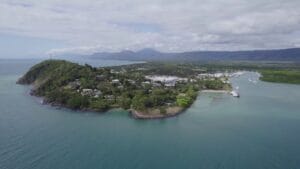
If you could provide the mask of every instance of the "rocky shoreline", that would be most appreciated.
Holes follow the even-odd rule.
[[[176,116],[184,112],[187,109],[181,108],[183,107],[179,107],[175,106],[177,107],[171,107],[167,108],[167,112],[163,114],[158,112],[154,110],[155,111],[146,112],[148,113],[144,112],[135,110],[130,110],[130,113],[133,118],[138,119],[162,119]]]
[[[179,115],[189,108],[185,108],[177,106],[171,106],[166,108],[166,112],[161,114],[159,109],[149,109],[144,111],[140,111],[133,109],[126,109],[128,110],[122,109],[125,111],[127,111],[132,118],[137,119],[145,120],[150,119],[163,119],[173,117]],[[62,108],[66,108],[72,110],[74,110],[61,103],[55,102],[51,102],[47,101],[47,98],[39,96],[35,94],[34,88],[30,90],[29,94],[32,96],[41,98],[41,102],[40,103],[44,105],[49,105],[53,107]],[[111,108],[99,111],[94,109],[82,108],[75,111],[89,112],[104,113],[108,112],[113,109],[117,109],[121,107],[114,107],[116,108]],[[200,93],[228,93],[229,95],[230,91],[228,90],[201,90]]]
[[[138,111],[133,109],[125,110],[123,111],[128,111],[128,112],[132,118],[137,119],[145,120],[148,119],[161,119],[173,117],[178,115],[184,112],[186,109],[183,108],[178,106],[172,106],[174,107],[170,107],[166,108],[166,112],[164,113],[160,113],[158,109],[147,110],[143,112],[142,111]],[[55,102],[51,102],[47,101],[47,98],[38,96],[36,95],[35,94],[34,90],[30,90],[29,95],[40,98],[41,99],[40,102],[42,105],[47,105],[60,109],[60,108],[64,108],[72,110],[74,110],[68,107],[63,104]],[[114,108],[112,108],[101,111],[93,109],[89,109],[85,108],[76,110],[75,111],[87,112],[104,113],[108,112],[113,109],[117,109],[118,107]]]
[[[187,108],[185,108],[177,106],[172,106],[174,107],[167,107],[165,113],[160,113],[159,109],[149,109],[144,111],[140,111],[133,109],[123,110],[128,112],[132,118],[137,119],[145,120],[148,119],[161,119],[173,117],[179,115],[184,112]],[[33,89],[31,89],[29,93],[32,96],[41,98],[41,102],[40,103],[45,105],[49,105],[53,107],[61,108],[65,108],[74,110],[68,107],[63,104],[55,102],[48,102],[47,99],[48,98],[37,96],[35,93]],[[79,109],[76,111],[89,112],[105,113],[113,109],[120,108],[118,107],[114,108],[112,108],[100,111],[98,110],[85,108],[81,109]],[[230,91],[226,90],[203,90],[198,92],[209,93],[230,93]]]

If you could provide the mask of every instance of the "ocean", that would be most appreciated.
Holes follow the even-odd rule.
[[[254,72],[247,72],[241,76],[231,79],[234,86],[239,88],[241,98],[235,98],[227,94],[217,93],[200,93],[195,103],[185,112],[173,118],[154,120],[138,120],[131,118],[125,110],[115,110],[104,113],[80,112],[57,108],[40,104],[39,99],[28,95],[30,87],[15,84],[16,80],[32,66],[41,60],[2,60],[0,62],[0,169],[126,169],[296,169],[300,168],[300,85],[294,85],[263,82],[258,80],[258,74]],[[100,61],[90,63],[94,66],[108,66],[133,63],[128,61]]]

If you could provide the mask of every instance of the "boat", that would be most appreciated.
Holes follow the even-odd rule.
[[[257,82],[256,80],[251,80],[253,79],[248,78],[248,81],[254,84],[258,83]]]
[[[234,97],[240,97],[239,93],[236,91],[234,90],[229,93]]]

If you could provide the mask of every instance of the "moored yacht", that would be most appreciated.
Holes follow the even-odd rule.
[[[234,90],[229,93],[234,97],[240,97],[239,93],[236,91]]]

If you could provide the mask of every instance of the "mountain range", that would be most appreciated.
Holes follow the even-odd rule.
[[[134,51],[127,50],[119,52],[112,53],[106,52],[99,53],[95,53],[88,57],[95,59],[112,59],[121,60],[144,61],[166,61],[170,60],[177,61],[236,61],[291,61],[300,62],[300,48],[279,49],[269,50],[259,50],[237,51],[197,51],[174,53],[166,53],[157,51],[153,49],[146,48],[142,50],[134,52]]]

